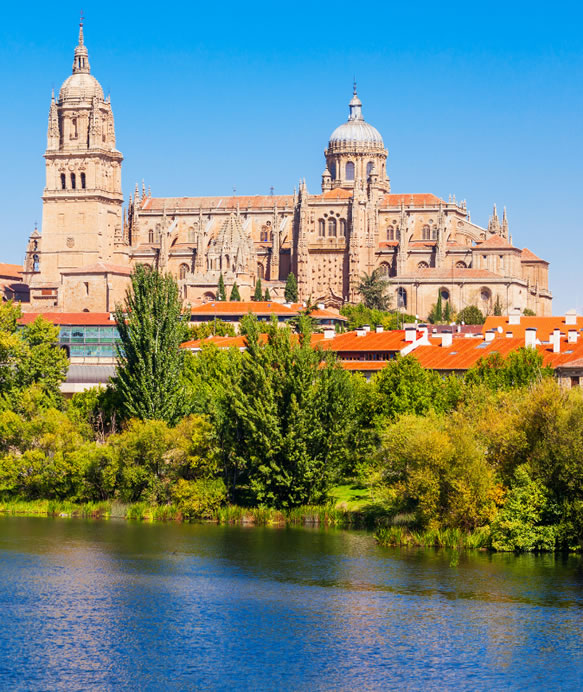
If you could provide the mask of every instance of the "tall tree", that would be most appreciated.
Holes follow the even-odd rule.
[[[263,299],[263,295],[261,279],[259,278],[258,278],[256,283],[255,288],[253,299],[255,301],[262,301]]]
[[[439,290],[437,302],[434,304],[428,317],[429,322],[433,324],[440,324],[443,320],[443,306],[441,292]]]
[[[241,301],[241,298],[238,287],[236,282],[235,281],[232,288],[230,297],[230,301]]]
[[[499,295],[498,297],[497,295],[493,310],[493,315],[496,316],[501,316],[502,314],[502,306]]]
[[[269,289],[267,286],[265,290],[264,300],[266,301],[270,301],[271,299]]]
[[[391,303],[390,297],[387,293],[389,285],[389,281],[385,278],[380,269],[376,269],[370,275],[365,273],[360,279],[357,289],[361,296],[366,307],[371,309],[382,310],[388,310]]]
[[[121,342],[118,348],[118,367],[114,385],[120,396],[122,413],[127,417],[134,417],[142,419],[160,419],[169,422],[175,422],[182,413],[183,401],[182,371],[183,367],[183,355],[180,345],[185,335],[185,326],[182,320],[182,305],[177,284],[172,276],[143,265],[138,265],[131,276],[131,288],[126,291],[125,306],[116,306],[115,315]]]
[[[226,292],[224,280],[222,273],[221,273],[219,278],[217,292],[217,300],[222,301],[226,301]]]
[[[452,321],[453,317],[453,311],[450,300],[446,301],[445,307],[443,311],[443,321],[448,324]]]
[[[296,277],[291,271],[288,275],[284,291],[284,295],[285,301],[290,303],[294,303],[298,301],[298,289]]]
[[[484,323],[485,319],[484,315],[477,306],[473,305],[468,305],[459,312],[456,317],[456,322],[459,324],[463,323],[469,325],[479,325]]]

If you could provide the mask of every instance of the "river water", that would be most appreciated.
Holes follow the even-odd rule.
[[[378,548],[370,534],[295,528],[282,529],[4,517],[0,519],[0,689],[46,690],[101,689],[246,689],[341,690],[382,689],[574,689],[583,687],[583,565],[580,557],[537,556]]]

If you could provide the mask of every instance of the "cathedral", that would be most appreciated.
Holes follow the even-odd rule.
[[[440,295],[456,310],[475,304],[487,315],[497,302],[504,311],[529,309],[540,315],[551,315],[552,296],[548,289],[548,263],[527,249],[514,247],[505,209],[500,220],[496,208],[485,229],[472,222],[465,201],[444,200],[430,193],[392,193],[387,164],[388,152],[380,132],[365,121],[355,84],[349,106],[348,119],[332,132],[325,153],[321,192],[310,194],[304,179],[290,195],[155,197],[143,186],[136,188],[124,210],[121,175],[123,155],[117,150],[112,106],[92,72],[81,23],[71,74],[63,83],[57,97],[53,93],[49,110],[42,231],[35,230],[28,240],[22,281],[29,286],[30,302],[22,307],[32,312],[110,312],[123,298],[133,266],[143,263],[175,275],[184,300],[191,303],[214,300],[221,273],[228,290],[236,282],[243,300],[251,298],[259,278],[274,300],[283,300],[285,281],[290,271],[296,275],[300,297],[333,307],[361,300],[357,289],[362,276],[378,269],[388,280],[393,307],[425,319]]]

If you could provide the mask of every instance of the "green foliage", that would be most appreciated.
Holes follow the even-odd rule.
[[[370,274],[363,274],[360,279],[357,289],[358,293],[362,296],[364,304],[367,308],[377,310],[387,310],[391,304],[391,297],[387,293],[389,285],[389,281],[384,276],[381,269],[376,269]]]
[[[257,278],[253,299],[255,301],[262,301],[263,297],[262,287],[262,283],[260,278]]]
[[[438,291],[438,297],[437,302],[433,305],[428,317],[428,321],[433,324],[441,324],[443,321],[443,307],[441,291]]]
[[[233,285],[230,297],[230,301],[241,301],[241,298],[238,287],[236,281]]]
[[[496,300],[493,309],[493,315],[496,316],[501,316],[503,311],[499,295],[498,297],[497,295]]]
[[[367,324],[374,328],[381,325],[385,330],[399,329],[403,328],[403,324],[407,322],[415,323],[415,316],[402,313],[371,309],[361,303],[356,305],[348,304],[343,305],[339,312],[348,319],[347,329],[353,330]]]
[[[457,313],[456,320],[457,324],[476,325],[482,325],[485,321],[485,317],[476,305],[469,305]]]
[[[476,365],[465,373],[465,383],[472,385],[482,384],[494,390],[506,389],[530,386],[543,378],[552,376],[552,370],[542,366],[543,357],[536,349],[528,348],[522,348],[517,351],[511,352],[505,359],[497,352],[491,353],[488,357],[480,359]]]
[[[172,422],[178,419],[184,408],[184,393],[182,385],[183,351],[179,348],[185,332],[182,322],[182,306],[176,282],[171,275],[164,275],[149,267],[138,265],[132,274],[131,287],[126,293],[125,306],[116,306],[115,315],[121,344],[118,350],[118,366],[114,384],[120,398],[120,408],[123,416],[144,419],[159,419]]]
[[[226,290],[224,280],[222,273],[220,273],[217,289],[217,295],[216,299],[219,301],[226,301],[227,297],[226,296]]]
[[[188,334],[185,340],[195,340],[204,339],[210,336],[235,336],[236,332],[233,324],[220,319],[215,318],[214,320],[194,325],[190,325],[188,329]]]
[[[270,288],[266,287],[264,297],[264,301],[270,301],[271,299],[269,289]]]
[[[523,311],[523,315],[526,316],[536,316],[536,312],[528,308],[525,308]],[[500,314],[502,314],[501,311]],[[496,314],[498,313],[493,313]]]
[[[204,518],[213,518],[217,513],[220,507],[225,504],[227,496],[227,490],[223,480],[215,478],[216,479],[205,479],[191,480],[179,479],[173,488],[172,497],[174,502],[185,519]]]
[[[444,323],[448,324],[452,322],[454,316],[454,312],[450,301],[446,301],[445,307],[443,311],[443,319]]]
[[[298,287],[296,278],[294,274],[290,272],[288,275],[284,291],[284,297],[286,302],[292,303],[296,303],[298,300]]]

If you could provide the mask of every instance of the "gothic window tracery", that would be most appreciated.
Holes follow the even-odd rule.
[[[264,266],[260,261],[257,265],[257,278],[263,280],[265,277],[265,271]]]
[[[353,162],[347,162],[346,165],[346,180],[349,181],[353,181],[354,179],[355,171],[355,167]]]
[[[417,265],[417,269],[427,269],[429,266],[427,262],[425,261],[420,261]]]
[[[188,265],[184,263],[180,265],[179,270],[179,278],[181,279],[185,279],[188,273],[189,269]]]
[[[153,229],[149,229],[148,234],[148,241],[151,245],[154,241],[154,231]]]
[[[336,219],[334,218],[329,218],[328,221],[328,236],[331,237],[336,237],[337,235],[337,226]]]
[[[390,241],[394,241],[395,239],[395,233],[393,225],[389,225],[387,229],[387,240]]]
[[[459,269],[463,269],[467,268],[465,262],[461,261],[456,262],[456,263],[455,267]]]
[[[406,289],[402,287],[397,287],[397,307],[405,309],[407,308],[407,293]]]
[[[370,176],[374,168],[374,164],[371,160],[367,163],[366,172],[367,177]]]
[[[386,263],[382,263],[379,267],[381,275],[388,277],[391,275],[391,269],[389,264],[385,262]]]
[[[344,219],[340,219],[340,236],[346,236],[346,220]]]
[[[319,219],[318,222],[318,234],[321,238],[325,236],[325,223],[324,219]]]
[[[431,233],[430,226],[428,225],[424,225],[422,231],[422,239],[425,240],[430,240],[431,238]]]

